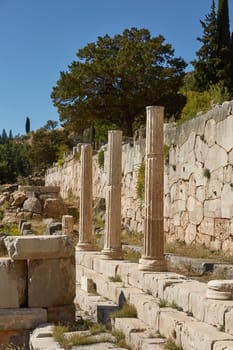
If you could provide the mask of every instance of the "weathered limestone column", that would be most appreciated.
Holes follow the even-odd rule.
[[[104,248],[101,257],[104,259],[119,259],[122,257],[121,240],[121,189],[122,149],[122,131],[116,130],[108,132],[108,168],[107,175],[106,198],[106,216],[105,235],[105,239]]]
[[[81,144],[81,168],[80,181],[80,209],[79,232],[79,241],[77,245],[77,249],[82,250],[94,250],[91,243],[92,231],[92,148],[90,144]]]
[[[62,218],[62,233],[71,237],[73,237],[73,228],[74,220],[72,215],[63,215]]]
[[[147,111],[146,132],[146,143],[145,166],[145,228],[143,254],[139,262],[139,269],[149,271],[160,271],[165,270],[166,266],[164,256],[164,248],[163,207],[164,166],[163,147],[163,131],[164,109],[163,107],[155,106],[150,106],[145,110]]]

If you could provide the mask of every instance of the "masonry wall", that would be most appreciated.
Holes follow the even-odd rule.
[[[169,155],[165,158],[164,189],[164,220],[166,237],[167,241],[181,240],[189,244],[200,243],[212,249],[220,249],[233,255],[233,101],[214,106],[211,111],[181,125],[177,127],[165,124],[164,133],[164,141],[169,149]],[[144,158],[145,150],[145,142],[143,135],[139,133],[132,143],[126,143],[122,145],[122,221],[133,231],[143,231],[143,217],[144,211],[143,202],[137,198],[136,189],[138,169]],[[46,177],[46,185],[53,185],[60,186],[62,198],[66,198],[70,192],[79,197],[79,162],[73,157],[61,167],[56,166],[48,170]],[[93,188],[95,197],[105,197],[106,168],[101,169],[98,164],[97,154],[93,158]],[[105,148],[105,159],[107,157]]]

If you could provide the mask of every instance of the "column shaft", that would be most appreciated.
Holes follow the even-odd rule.
[[[102,258],[109,259],[120,259],[122,255],[121,244],[121,176],[122,148],[122,132],[118,130],[109,131],[108,136],[108,167],[107,176],[106,199],[106,216],[105,235],[105,239],[104,248],[102,251]]]
[[[163,202],[164,173],[163,140],[163,131],[164,107],[150,106],[147,110],[146,137],[145,173],[145,224],[144,243],[142,259],[139,262],[139,270],[160,271],[165,269],[164,251]]]
[[[80,186],[80,209],[79,232],[79,242],[76,247],[81,250],[92,250],[91,238],[92,236],[92,148],[90,144],[81,144],[81,163]]]

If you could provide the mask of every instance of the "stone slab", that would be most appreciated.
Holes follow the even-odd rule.
[[[9,258],[0,258],[0,308],[17,308],[26,304],[26,299],[27,277],[27,260],[19,261],[14,261]]]
[[[30,350],[62,350],[58,343],[54,341],[52,334],[53,334],[53,326],[51,325],[43,325],[43,326],[36,328],[30,336],[30,340],[29,344],[30,346]]]
[[[5,244],[9,255],[12,259],[16,260],[35,259],[65,258],[69,257],[74,256],[74,247],[69,237],[64,235],[57,236],[43,235],[36,236],[9,236],[4,239]]]
[[[233,337],[230,335],[219,331],[214,327],[201,322],[190,321],[192,322],[184,322],[181,332],[181,344],[184,350],[213,350],[213,344],[217,343],[222,344],[226,342],[233,342]],[[225,347],[219,348],[223,350]]]
[[[11,309],[7,308],[9,309],[0,309],[0,330],[13,330],[32,329],[43,323],[47,323],[47,313],[45,309],[39,308],[21,308]]]
[[[74,261],[71,257],[66,259],[51,259],[29,260],[28,265],[28,307],[49,307],[62,306],[72,304],[75,296],[75,266]]]
[[[71,305],[67,305],[55,307],[51,307],[47,308],[47,316],[48,322],[74,322],[75,320],[75,305],[73,304],[69,304]]]

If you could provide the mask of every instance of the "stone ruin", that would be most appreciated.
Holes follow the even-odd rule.
[[[167,271],[164,255],[163,202],[163,155],[162,151],[163,141],[162,137],[163,107],[147,107],[147,135],[145,167],[146,168],[145,229],[143,252],[142,258],[138,264],[123,260],[120,240],[121,188],[120,180],[121,168],[121,131],[109,131],[108,170],[106,196],[106,217],[104,247],[101,252],[93,251],[90,232],[92,192],[92,175],[90,163],[91,155],[90,146],[82,145],[81,158],[82,169],[81,184],[86,192],[80,197],[80,233],[75,255],[76,275],[75,280],[74,249],[67,235],[53,236],[36,236],[8,237],[4,239],[9,257],[0,259],[2,270],[1,274],[6,282],[1,288],[2,295],[0,314],[5,321],[9,315],[9,322],[3,322],[0,327],[3,337],[7,323],[8,331],[19,332],[23,329],[33,328],[42,323],[60,320],[64,317],[64,309],[68,318],[73,319],[73,302],[90,314],[99,322],[108,322],[110,312],[122,306],[123,301],[131,304],[137,309],[137,317],[112,320],[112,326],[125,334],[127,343],[134,349],[142,350],[163,349],[167,338],[185,350],[233,350],[233,286],[231,281],[211,281],[207,284],[191,280],[181,275]],[[49,334],[36,332],[30,345],[32,350],[46,348]],[[16,321],[18,316],[22,322],[10,323],[12,312]],[[113,282],[111,277],[118,277],[119,282]],[[39,341],[44,344],[38,347],[34,344]],[[35,309],[38,318],[34,317]],[[31,324],[27,320],[28,313]],[[162,340],[160,333],[166,338]],[[153,337],[157,331],[158,337]]]

